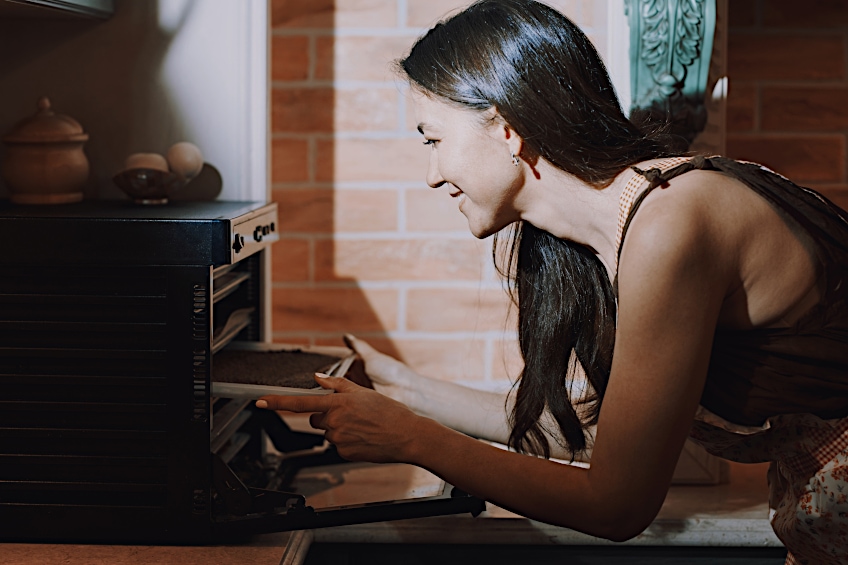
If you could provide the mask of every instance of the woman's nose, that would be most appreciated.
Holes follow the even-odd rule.
[[[432,151],[429,160],[426,181],[429,186],[433,188],[437,188],[445,183],[445,179],[441,175],[439,170],[437,157]]]

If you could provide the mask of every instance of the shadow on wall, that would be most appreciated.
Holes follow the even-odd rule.
[[[127,156],[136,152],[165,152],[173,142],[194,137],[170,85],[163,78],[163,68],[168,54],[183,27],[196,11],[197,0],[186,0],[162,6],[161,0],[117,0],[113,17],[107,20],[32,18],[0,18],[0,90],[4,99],[0,109],[0,135],[5,134],[19,121],[35,114],[38,97],[48,96],[55,111],[78,120],[90,137],[84,148],[91,167],[91,178],[85,190],[85,198],[123,199],[124,195],[112,182],[112,176],[121,169]],[[0,182],[0,198],[8,197],[8,190]]]
[[[338,214],[335,184],[336,158],[334,145],[337,103],[335,58],[336,0],[271,0],[271,77],[272,197],[279,205],[281,241],[273,249],[273,328],[275,341],[311,345],[343,345],[342,334],[349,333],[364,338],[382,352],[400,358],[399,351],[387,336],[391,323],[381,319],[372,305],[372,299],[396,305],[395,291],[379,290],[368,294],[356,279],[336,276],[335,226]]]

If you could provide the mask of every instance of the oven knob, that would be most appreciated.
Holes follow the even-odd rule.
[[[244,248],[244,237],[238,234],[235,234],[233,243],[232,247],[235,252],[239,253],[242,248]]]
[[[262,226],[257,226],[254,231],[253,234],[254,241],[261,242],[263,237],[263,233]]]

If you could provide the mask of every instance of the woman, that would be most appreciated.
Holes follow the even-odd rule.
[[[518,386],[507,398],[424,377],[352,337],[349,344],[361,355],[376,392],[343,379],[317,378],[321,385],[338,393],[320,397],[264,397],[258,407],[316,413],[310,419],[347,459],[418,464],[466,491],[528,517],[614,540],[633,538],[651,523],[665,498],[683,442],[690,436],[718,455],[745,462],[773,461],[769,475],[775,530],[790,552],[788,563],[848,563],[848,223],[839,210],[820,197],[756,165],[721,159],[673,157],[661,135],[643,132],[624,117],[602,62],[586,37],[560,13],[533,0],[483,0],[427,32],[399,65],[409,79],[420,130],[431,153],[427,181],[433,188],[445,186],[480,239],[514,226],[511,256],[503,270],[511,279],[519,311],[519,341],[525,364]],[[556,463],[547,456],[581,453],[593,443],[590,469]],[[514,451],[499,450],[468,435],[510,444]],[[573,390],[576,375],[586,373],[586,391]],[[593,439],[585,430],[597,424]]]

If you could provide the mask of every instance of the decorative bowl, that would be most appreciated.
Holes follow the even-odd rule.
[[[113,177],[114,183],[138,204],[166,204],[171,196],[186,184],[185,180],[173,173],[154,169],[142,168],[124,170]]]

